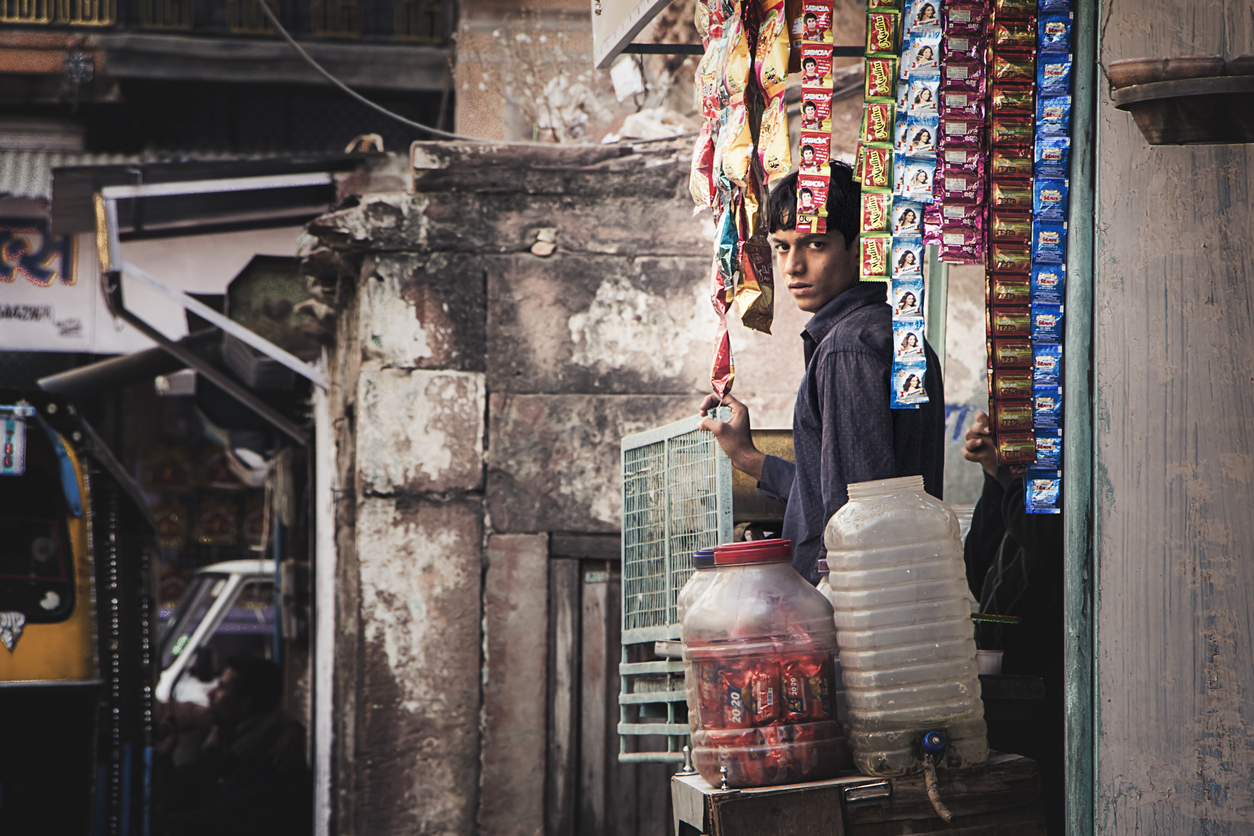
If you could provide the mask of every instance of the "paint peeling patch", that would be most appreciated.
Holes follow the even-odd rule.
[[[379,494],[477,489],[482,483],[482,444],[486,396],[485,375],[478,373],[393,369],[374,361],[363,364],[359,379],[358,470],[364,492]]]
[[[414,304],[402,296],[403,276],[394,263],[384,262],[365,283],[361,311],[362,342],[366,359],[380,360],[389,365],[401,367],[412,367],[422,360],[433,357],[432,341],[418,315]]]
[[[574,314],[567,321],[574,348],[570,359],[573,364],[604,372],[615,369],[650,368],[664,376],[677,376],[683,372],[687,358],[692,350],[708,350],[707,344],[715,322],[713,311],[707,299],[705,286],[700,284],[689,289],[693,293],[692,318],[686,322],[675,321],[665,299],[642,290],[623,277],[601,282],[587,311]]]
[[[1220,455],[1220,460],[1225,477],[1248,485],[1254,472],[1254,457],[1248,454],[1229,453]]]

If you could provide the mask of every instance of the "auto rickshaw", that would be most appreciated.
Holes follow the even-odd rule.
[[[143,836],[148,833],[152,754],[151,744],[156,676],[156,527],[142,493],[69,400],[44,393],[0,389],[0,641],[0,833],[111,836]]]

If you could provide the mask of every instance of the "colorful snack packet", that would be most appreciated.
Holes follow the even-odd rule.
[[[1057,344],[1032,346],[1032,362],[1034,386],[1061,386],[1062,382],[1061,378],[1062,372],[1061,364],[1062,356],[1062,346]]]
[[[945,5],[944,14],[944,27],[947,34],[957,33],[978,36],[983,34],[984,22],[988,15],[987,6],[983,0],[951,0]]]
[[[909,117],[905,104],[897,105],[893,138],[893,145],[895,153],[899,155],[906,154],[909,144]]]
[[[993,27],[991,39],[994,50],[1002,51],[1031,50],[1036,46],[1037,35],[1036,22],[1032,17],[1020,19],[997,19]]]
[[[725,37],[727,44],[724,62],[722,66],[720,101],[733,106],[743,105],[745,94],[748,88],[752,70],[753,58],[749,50],[749,42],[740,14],[729,19]]]
[[[1039,0],[1038,8],[1041,13],[1052,12],[1072,12],[1072,0]]]
[[[1029,339],[1017,338],[1011,339],[990,340],[992,347],[989,353],[994,368],[1033,368],[1034,358],[1032,345]]]
[[[1039,98],[1037,104],[1037,128],[1039,136],[1068,136],[1070,132],[1070,116],[1072,100],[1070,95]]]
[[[1038,136],[1035,146],[1034,166],[1036,177],[1060,177],[1064,178],[1069,176],[1069,160],[1070,138],[1063,136]]]
[[[1037,218],[1051,220],[1065,220],[1067,211],[1068,181],[1064,179],[1041,178],[1034,181],[1034,213]]]
[[[829,172],[830,148],[830,134],[819,132],[811,132],[803,131],[800,138],[799,147],[799,172],[806,174],[824,174]]]
[[[1062,417],[1062,388],[1057,386],[1034,386],[1032,403],[1033,407],[1034,425],[1036,429],[1057,429],[1061,427]]]
[[[940,186],[940,198],[947,203],[953,202],[972,203],[978,201],[982,198],[984,190],[984,181],[981,176],[961,168],[945,166],[937,180]]]
[[[981,149],[967,146],[947,145],[940,155],[940,163],[946,168],[959,168],[983,177],[985,156]]]
[[[967,89],[943,89],[940,93],[941,102],[940,111],[942,117],[973,117],[979,119],[983,116],[984,97],[977,92]]]
[[[1031,263],[1031,253],[1028,245],[1023,243],[1002,241],[990,241],[990,268],[995,272],[1016,273],[1026,275],[1030,273]]]
[[[690,171],[689,186],[695,205],[694,214],[712,205],[714,190],[712,178],[713,168],[714,144],[710,122],[706,122],[702,127],[694,144],[693,157]]]
[[[1039,467],[1050,468],[1060,468],[1062,463],[1062,433],[1060,429],[1039,429],[1035,430],[1036,442],[1036,463]]]
[[[866,50],[867,54],[880,53],[893,53],[897,51],[900,17],[900,12],[894,11],[872,11],[867,14],[867,37]]]
[[[1066,262],[1067,226],[1065,222],[1039,220],[1034,223],[1031,258],[1033,263],[1046,264],[1060,264]]]
[[[1035,457],[1035,444],[1032,432],[1010,432],[997,435],[996,445],[999,462],[1005,464],[1022,464],[1034,461]]]
[[[721,140],[725,140],[721,171],[732,183],[743,187],[748,179],[750,164],[754,151],[751,127],[748,118],[748,109],[743,105],[730,107],[729,119]]]
[[[957,89],[967,90],[977,93],[982,93],[984,89],[985,74],[983,61],[975,59],[963,58],[948,60],[941,69],[941,85],[944,90]]]
[[[906,275],[917,274],[921,276],[924,256],[921,236],[894,236],[892,240],[892,262],[891,266],[894,282],[899,275]]]
[[[907,94],[906,107],[910,115],[938,114],[939,73],[933,71],[912,73]]]
[[[1013,307],[995,306],[987,311],[987,319],[986,330],[994,339],[1017,337],[1027,337],[1031,335],[1031,313],[1027,307]]]
[[[1013,114],[1032,115],[1035,110],[1034,92],[1031,85],[993,84],[991,106],[993,114]]]
[[[801,49],[802,87],[810,87],[823,88],[830,91],[833,85],[832,70],[832,48],[828,45],[803,43]]]
[[[829,176],[825,174],[799,174],[797,182],[797,214],[815,218],[827,218],[826,206],[829,187]]]
[[[785,96],[781,93],[767,102],[762,115],[758,140],[758,152],[765,179],[768,183],[772,177],[786,175],[792,167],[792,158]]]
[[[978,150],[982,149],[983,131],[984,123],[981,118],[971,117],[954,118],[948,116],[942,125],[941,146],[947,150],[954,147],[960,147]]]
[[[758,79],[765,99],[769,101],[783,92],[788,68],[790,36],[788,29],[784,0],[766,0],[763,4],[763,18],[758,30],[755,59]],[[830,12],[828,21],[830,33]]]
[[[1033,408],[1031,400],[998,400],[993,403],[993,426],[996,433],[1021,431],[1033,429]]]
[[[861,156],[862,178],[862,184],[863,188],[882,189],[887,189],[891,187],[893,182],[893,152],[891,146],[865,144],[862,148]]]
[[[893,128],[895,117],[895,106],[892,102],[877,101],[864,103],[863,110],[862,137],[863,141],[880,143],[893,141]],[[830,117],[827,129],[830,133]]]
[[[890,192],[865,190],[861,194],[861,233],[887,233],[891,231],[891,220],[894,207]]]
[[[1030,514],[1061,514],[1061,472],[1057,470],[1029,467],[1024,479],[1026,511]]]
[[[992,119],[991,141],[994,147],[1001,146],[1020,146],[1031,147],[1034,137],[1032,115],[994,115]]]
[[[948,226],[957,227],[982,227],[985,208],[980,202],[966,202],[956,201],[946,201],[941,208],[942,223]]]
[[[894,363],[892,370],[892,385],[890,401],[890,408],[912,408],[928,401],[928,396],[924,387],[926,376],[926,361],[921,357],[918,361],[910,363]]]
[[[910,7],[906,14],[907,21],[906,25],[907,31],[913,32],[934,30],[939,32],[941,27],[941,4],[936,0],[916,0]]]
[[[991,79],[994,83],[1015,84],[1032,84],[1036,77],[1036,64],[1033,53],[1009,53],[996,52],[993,57]]]
[[[990,155],[991,172],[993,177],[1002,180],[1009,180],[1020,179],[1027,180],[1032,178],[1033,174],[1031,162],[1023,150],[1016,148],[999,147],[993,149]]]
[[[932,180],[935,174],[936,162],[935,157],[898,157],[894,163],[893,186],[894,195],[910,200],[931,204],[933,197]]]
[[[938,140],[939,126],[938,116],[928,115],[921,116],[911,115],[908,119],[907,147],[905,153],[915,156],[928,156],[935,155]]]
[[[1025,18],[1034,16],[1036,12],[1036,0],[993,0],[992,4],[995,17],[1000,19]]]
[[[923,204],[915,201],[893,199],[892,204],[892,234],[895,236],[920,234],[922,227]]]
[[[921,317],[893,321],[893,329],[894,365],[899,361],[924,361],[924,321]]]
[[[1063,338],[1063,310],[1061,305],[1051,304],[1034,304],[1031,309],[1031,335],[1034,343],[1045,344],[1055,343],[1061,345]]]
[[[1072,64],[1072,60],[1069,54],[1060,55],[1051,53],[1043,55],[1038,63],[1037,78],[1038,89],[1041,96],[1045,97],[1057,95],[1067,95],[1070,91],[1070,80]]]
[[[923,317],[923,309],[924,290],[922,274],[912,275],[900,276],[894,274],[892,281],[891,293],[892,313],[893,319],[915,319]]]
[[[1052,12],[1040,15],[1038,24],[1039,38],[1039,48],[1042,53],[1071,53],[1071,35],[1073,20],[1073,13],[1069,12]]]
[[[907,48],[903,50],[900,71],[905,78],[910,73],[922,70],[937,70],[940,64],[941,42],[941,31],[937,28],[932,30],[913,34],[910,38]]]
[[[1001,241],[1012,241],[1027,244],[1032,238],[1032,218],[1025,213],[1013,212],[1002,210],[991,210],[989,217],[989,235],[991,239]]]
[[[895,94],[896,71],[897,61],[895,57],[876,56],[866,58],[866,77],[864,95],[867,100],[884,98],[892,99]]]
[[[986,301],[991,304],[1026,305],[1032,300],[1030,280],[1022,276],[1010,274],[992,274],[987,278],[986,291]]]
[[[831,89],[818,88],[802,88],[801,117],[801,131],[831,133]],[[864,141],[874,141],[863,136]]]
[[[1015,210],[1027,212],[1032,210],[1034,199],[1032,189],[1025,183],[1003,181],[994,179],[990,186],[989,195],[989,204],[993,209]]]
[[[860,278],[864,281],[885,281],[889,279],[891,251],[891,237],[887,235],[864,235],[859,238],[860,254]]]
[[[1060,305],[1064,303],[1065,289],[1065,264],[1045,264],[1043,265],[1033,265],[1030,282],[1031,301],[1035,304],[1047,304]]]
[[[968,34],[964,32],[951,32],[945,31],[942,40],[942,54],[946,60],[957,58],[963,58],[975,60],[980,57],[983,46],[983,38],[976,34]]]
[[[720,322],[717,333],[711,371],[711,383],[714,393],[722,398],[730,394],[734,380],[735,373],[729,334],[727,330],[725,314],[719,313]]]
[[[832,0],[805,0],[802,5],[802,42],[831,44],[833,40],[832,26],[833,8]]]
[[[1019,399],[1032,397],[1033,389],[1031,371],[1018,369],[990,369],[990,399]]]
[[[943,262],[963,264],[983,262],[984,240],[982,225],[953,225],[943,224],[940,231],[940,255]]]

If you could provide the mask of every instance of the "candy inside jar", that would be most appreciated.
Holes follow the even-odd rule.
[[[833,778],[848,762],[847,748],[837,714],[834,658],[836,638],[831,606],[827,599],[792,569],[790,542],[771,540],[717,547],[715,551],[715,577],[699,600],[692,603],[683,621],[682,630],[692,704],[694,763],[705,781],[719,785],[724,767],[729,787],[753,787]]]

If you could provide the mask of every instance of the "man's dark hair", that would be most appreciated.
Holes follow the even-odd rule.
[[[860,184],[854,180],[852,167],[838,160],[829,160],[830,180],[826,204],[827,212],[827,227],[829,231],[839,231],[844,237],[847,248],[856,241],[860,227]],[[768,226],[770,232],[795,229],[798,173],[794,172],[783,178],[771,192],[769,197]]]
[[[266,713],[280,706],[283,690],[281,669],[272,661],[258,657],[234,656],[226,661],[224,668],[234,669],[241,692],[252,697],[252,710],[256,713]]]

